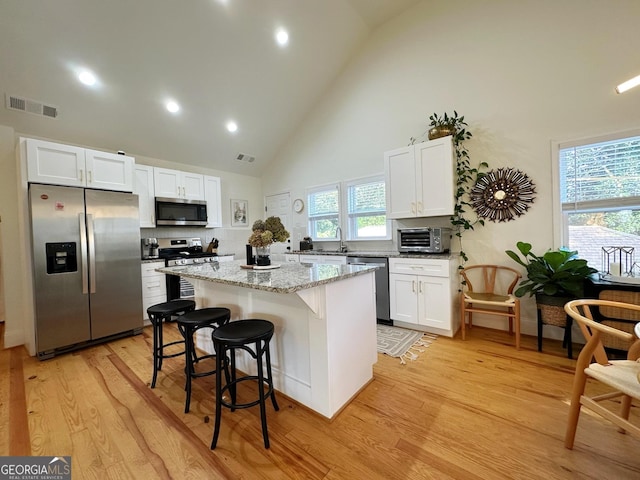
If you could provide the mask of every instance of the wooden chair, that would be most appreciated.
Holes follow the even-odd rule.
[[[603,307],[599,309],[599,316],[596,320],[606,325],[629,333],[633,333],[634,326],[640,321],[640,311],[636,311],[627,309],[621,310],[614,308]],[[640,292],[636,291],[616,290],[611,290],[605,289],[600,291],[597,298],[601,300],[606,300],[628,304],[640,305]],[[604,335],[600,338],[605,349],[614,349],[623,352],[627,351],[633,342],[626,342],[615,336]]]
[[[584,406],[617,425],[622,433],[629,432],[640,437],[640,428],[629,421],[630,408],[633,399],[640,399],[640,362],[636,361],[640,358],[640,340],[633,334],[594,321],[595,310],[602,308],[614,308],[629,311],[640,312],[640,305],[636,305],[604,300],[587,299],[570,301],[565,306],[565,310],[578,324],[587,341],[578,358],[574,377],[570,410],[565,439],[565,447],[569,449],[573,448],[580,410]],[[627,360],[609,360],[601,340],[604,334],[612,335],[626,341],[636,340],[629,349]],[[586,382],[588,377],[598,381],[612,388],[611,392],[595,396],[585,395]],[[619,415],[598,402],[622,396],[621,406]]]
[[[522,276],[519,272],[509,267],[494,265],[475,265],[464,268],[460,273],[464,280],[466,291],[462,291],[460,297],[460,308],[462,337],[464,341],[467,315],[470,329],[473,323],[472,313],[479,313],[507,317],[509,321],[509,334],[512,335],[515,321],[516,348],[520,350],[520,300],[513,295],[513,290]]]

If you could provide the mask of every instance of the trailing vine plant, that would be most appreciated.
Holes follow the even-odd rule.
[[[463,248],[462,240],[464,232],[471,230],[477,225],[484,226],[484,220],[475,214],[470,201],[470,193],[477,180],[485,175],[482,170],[488,169],[488,163],[480,162],[476,168],[472,166],[468,151],[464,142],[472,137],[472,133],[467,130],[468,125],[465,121],[464,116],[460,116],[455,109],[452,116],[445,112],[441,117],[436,112],[429,117],[430,122],[429,139],[432,139],[451,134],[453,135],[453,144],[456,157],[456,182],[454,192],[454,213],[449,217],[453,232],[458,241],[460,249],[460,263],[457,269],[463,269],[468,258]],[[412,142],[416,141],[412,138]]]

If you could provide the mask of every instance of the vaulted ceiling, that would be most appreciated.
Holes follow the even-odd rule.
[[[12,126],[18,133],[176,162],[259,176],[318,101],[373,29],[421,0],[66,0],[2,0],[0,8],[0,93],[27,101],[26,108],[40,104],[57,108],[57,118],[6,108],[6,97],[0,109],[0,124]],[[79,82],[77,76],[84,68],[93,72],[97,81],[90,87]],[[274,38],[278,29],[285,29],[290,37],[287,46],[279,46]],[[167,111],[165,103],[172,98],[181,108],[174,114]],[[240,152],[256,159],[252,163],[235,160]],[[238,125],[233,134],[225,127],[230,120]]]

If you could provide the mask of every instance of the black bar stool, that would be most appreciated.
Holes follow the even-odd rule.
[[[216,361],[217,369],[227,368],[223,363],[227,357],[225,353],[230,352],[229,356],[231,365],[231,381],[227,380],[225,387],[221,387],[221,378],[219,374],[216,378],[216,417],[211,449],[215,449],[219,433],[222,406],[229,408],[232,412],[237,408],[248,408],[259,404],[261,417],[263,437],[265,448],[269,448],[269,441],[267,427],[265,401],[270,396],[275,411],[279,410],[274,391],[271,367],[269,343],[274,333],[274,324],[268,321],[259,319],[245,319],[231,322],[215,330],[212,335],[215,350],[218,354]],[[241,349],[246,351],[257,361],[257,375],[246,375],[236,379],[235,349]],[[259,399],[245,403],[237,403],[236,392],[237,384],[244,381],[257,381]],[[229,390],[231,402],[223,400],[223,394]],[[266,378],[263,373],[263,354],[266,358]],[[255,343],[255,351],[246,345]]]
[[[186,379],[185,388],[186,392],[185,413],[188,413],[190,408],[191,388],[191,383],[192,379],[211,375],[224,369],[228,379],[229,374],[224,356],[221,362],[222,368],[218,366],[218,362],[216,359],[216,368],[205,372],[195,372],[195,364],[202,360],[215,357],[219,358],[215,353],[199,356],[197,354],[194,341],[194,336],[197,330],[204,328],[211,328],[215,331],[222,326],[227,324],[230,319],[231,313],[228,308],[218,307],[212,307],[195,310],[179,317],[177,321],[179,327],[182,331],[185,339],[186,361],[185,371]]]
[[[152,324],[153,328],[153,364],[154,362],[153,376],[151,384],[151,388],[155,388],[157,377],[157,373],[162,367],[163,359],[176,357],[184,354],[185,350],[176,353],[168,354],[164,354],[164,348],[179,344],[184,344],[184,340],[175,341],[165,344],[163,342],[163,321],[170,321],[171,317],[181,315],[189,312],[195,310],[196,304],[193,300],[176,300],[153,305],[147,309],[147,313]]]

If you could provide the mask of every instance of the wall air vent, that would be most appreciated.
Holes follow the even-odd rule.
[[[51,118],[56,118],[58,115],[58,107],[47,105],[41,102],[13,95],[6,94],[6,108],[12,110],[44,116]]]
[[[244,162],[251,163],[255,161],[255,156],[248,155],[246,154],[240,153],[236,156],[236,160]]]

